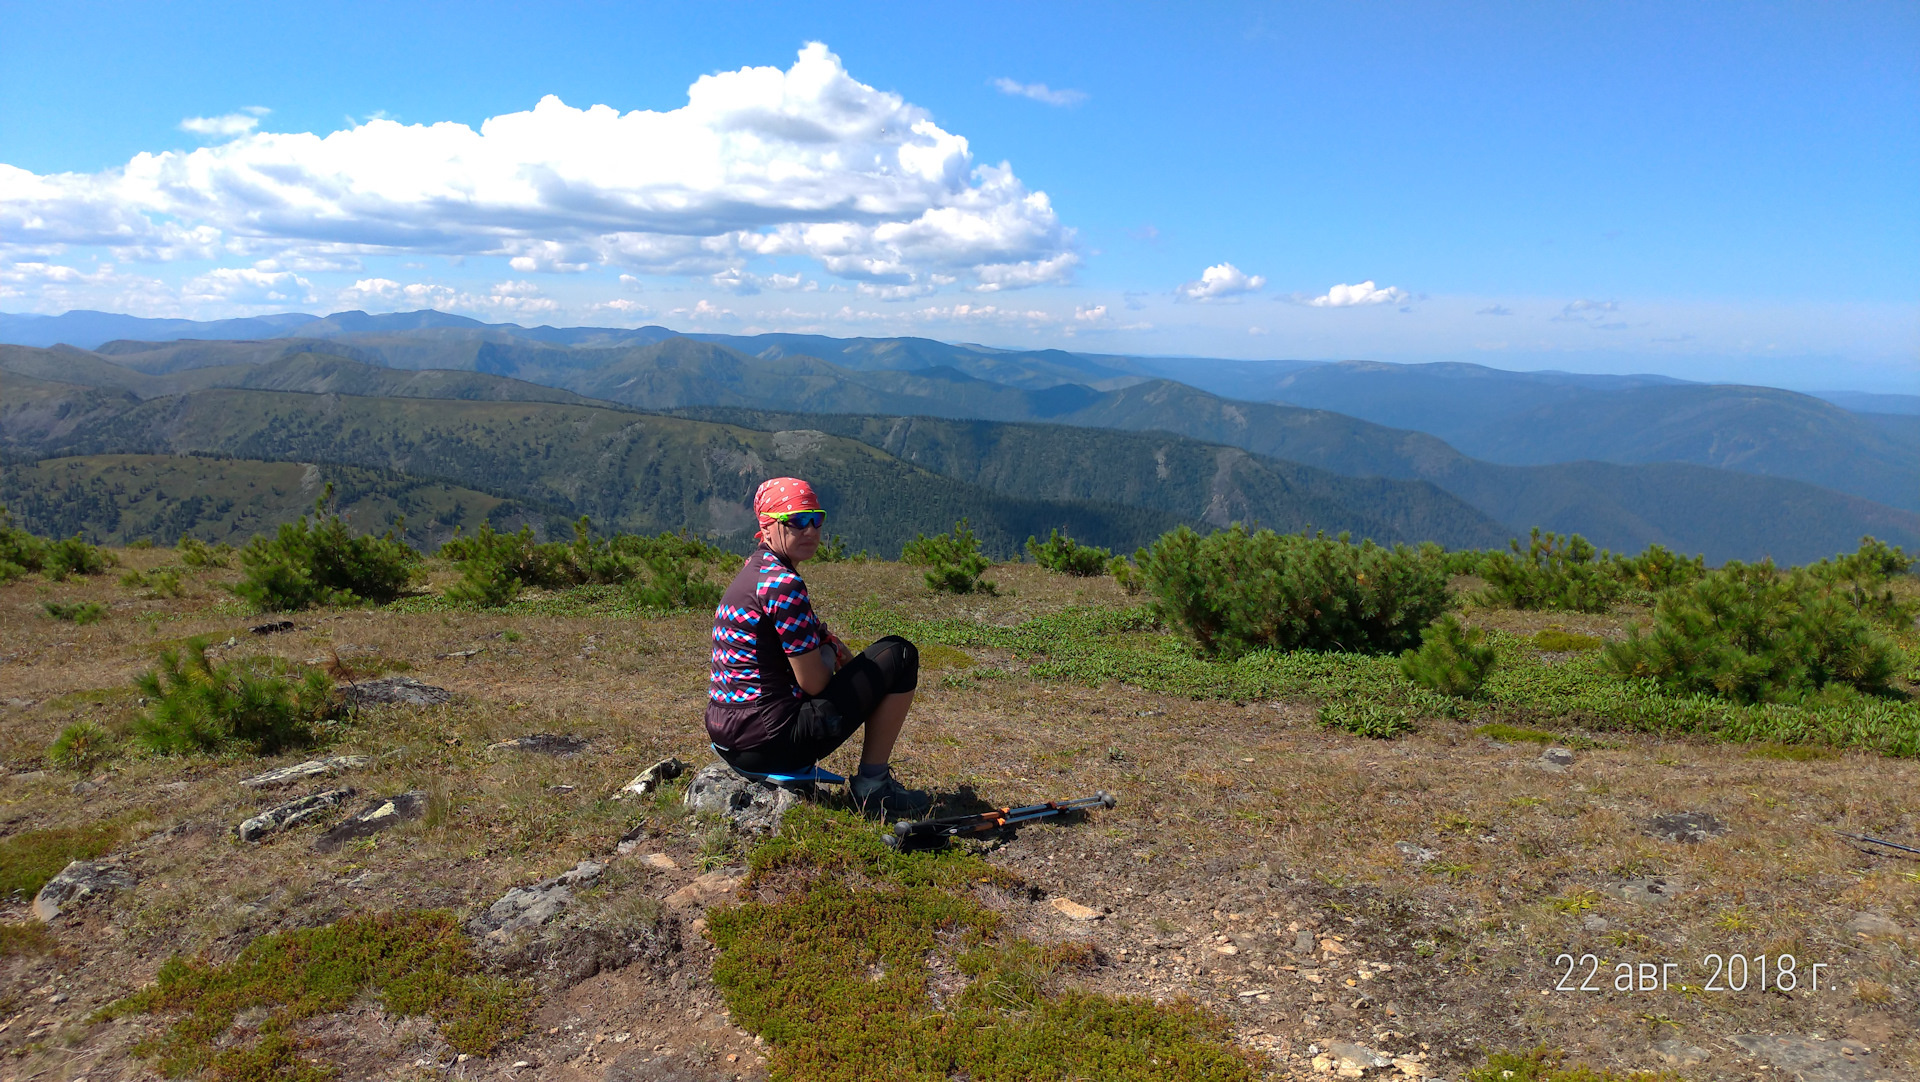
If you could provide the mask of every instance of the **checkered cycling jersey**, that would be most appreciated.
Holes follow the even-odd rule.
[[[722,706],[738,706],[780,697],[797,699],[802,695],[785,657],[816,651],[825,643],[824,628],[812,610],[805,584],[795,570],[764,547],[752,553],[729,586],[716,610],[709,695],[711,703]]]

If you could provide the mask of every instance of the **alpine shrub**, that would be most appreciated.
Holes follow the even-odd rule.
[[[683,534],[594,536],[589,519],[582,517],[574,526],[575,537],[571,543],[536,541],[530,525],[513,534],[500,534],[484,523],[473,536],[452,538],[441,547],[439,555],[453,562],[462,571],[462,580],[447,590],[448,600],[484,608],[508,605],[524,587],[559,589],[582,585],[627,585],[637,603],[650,608],[701,607],[717,603],[722,588],[695,576],[702,565],[725,555],[717,548]]]
[[[1807,571],[1782,573],[1768,561],[1748,565],[1735,561],[1687,586],[1664,593],[1656,605],[1653,630],[1644,636],[1639,625],[1629,626],[1627,639],[1606,648],[1607,665],[1623,675],[1653,679],[1671,693],[1711,695],[1744,703],[1792,699],[1836,683],[1865,691],[1883,689],[1898,667],[1899,651],[1850,600]]]
[[[1204,654],[1230,657],[1261,649],[1385,653],[1416,646],[1422,629],[1448,607],[1447,574],[1438,548],[1383,548],[1368,541],[1358,545],[1324,535],[1252,533],[1239,524],[1205,538],[1184,526],[1161,537],[1138,558],[1140,569],[1163,617],[1189,635]]]
[[[1483,559],[1479,573],[1489,582],[1481,600],[1489,604],[1520,609],[1554,609],[1593,612],[1604,611],[1625,592],[1623,583],[1612,573],[1607,555],[1599,552],[1580,535],[1563,536],[1533,528],[1528,547],[1523,551],[1517,539],[1510,542],[1510,553],[1492,552]]]
[[[214,545],[210,545],[190,535],[183,535],[178,543],[177,548],[181,561],[187,568],[197,570],[228,567],[234,550],[232,546],[224,542]]]
[[[1920,604],[1899,599],[1889,585],[1892,578],[1909,572],[1916,561],[1900,548],[1886,545],[1870,536],[1864,536],[1857,552],[1820,561],[1805,568],[1804,573],[1825,590],[1841,597],[1868,618],[1897,627],[1911,624],[1920,611]]]
[[[65,726],[50,746],[47,755],[48,762],[59,769],[82,770],[107,757],[111,750],[111,736],[103,727],[92,721],[79,720]]]
[[[104,604],[89,601],[77,602],[67,602],[49,601],[43,603],[43,609],[50,618],[82,625],[95,623],[104,617],[108,610]]]
[[[180,567],[161,567],[144,572],[129,570],[121,576],[120,584],[127,589],[147,591],[150,597],[179,598],[185,594]]]
[[[1128,595],[1139,595],[1145,587],[1145,579],[1136,561],[1144,558],[1145,549],[1137,550],[1134,562],[1123,556],[1116,556],[1109,563],[1108,572]]]
[[[275,536],[257,535],[238,553],[246,574],[239,583],[226,587],[262,611],[292,611],[318,605],[347,605],[390,602],[421,575],[421,556],[389,530],[384,536],[353,535],[338,514],[320,516],[327,496],[315,506],[315,524],[303,516],[295,523],[282,523]]]
[[[318,669],[296,674],[269,659],[258,658],[213,665],[205,655],[206,639],[189,639],[182,650],[163,651],[158,667],[138,677],[137,684],[149,706],[133,723],[133,738],[147,750],[161,754],[217,751],[241,745],[261,755],[311,742],[314,725],[339,713],[329,678]]]
[[[1421,648],[1403,652],[1399,662],[1401,673],[1412,682],[1449,696],[1470,697],[1478,692],[1497,662],[1494,647],[1483,644],[1484,632],[1478,628],[1466,628],[1452,613],[1443,616],[1423,631]]]
[[[82,540],[79,534],[65,540],[46,540],[13,525],[10,514],[4,505],[0,505],[0,584],[37,572],[58,582],[73,574],[91,575],[101,573],[113,562],[107,554]]]
[[[1611,561],[1610,572],[1625,585],[1650,593],[1657,593],[1697,581],[1706,574],[1704,555],[1696,555],[1690,559],[1679,555],[1658,544],[1651,544],[1637,557],[1614,556]]]
[[[1049,539],[1043,544],[1031,535],[1026,543],[1026,549],[1040,566],[1055,572],[1082,577],[1093,577],[1106,573],[1114,557],[1110,550],[1081,544],[1070,537],[1062,536],[1057,528],[1051,531]]]
[[[902,562],[927,568],[923,578],[933,591],[963,594],[978,592],[991,594],[996,591],[992,583],[981,580],[980,576],[990,565],[990,561],[980,553],[978,543],[966,519],[962,518],[955,525],[951,533],[931,536],[921,534],[903,547]]]

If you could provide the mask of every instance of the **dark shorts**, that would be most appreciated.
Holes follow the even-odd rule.
[[[749,749],[721,750],[721,757],[737,768],[756,773],[782,773],[801,770],[816,763],[846,742],[871,716],[884,697],[917,689],[918,656],[915,644],[898,636],[888,636],[869,646],[833,675],[821,695],[802,699],[793,718],[768,742]]]

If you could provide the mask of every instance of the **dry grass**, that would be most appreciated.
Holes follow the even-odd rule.
[[[1046,941],[1081,937],[1101,950],[1089,987],[1164,998],[1191,996],[1226,1013],[1247,1045],[1273,1054],[1276,1071],[1304,1070],[1308,1043],[1350,1038],[1416,1051],[1451,1077],[1495,1047],[1555,1046],[1619,1070],[1656,1068],[1649,1042],[1674,1036],[1717,1051],[1706,1073],[1731,1078],[1752,1066],[1717,1040],[1741,1031],[1861,1038],[1905,1072],[1920,1071],[1912,1014],[1920,1004],[1920,938],[1859,940],[1842,925],[1867,910],[1920,930],[1920,865],[1860,851],[1831,830],[1920,838],[1920,764],[1853,752],[1812,755],[1612,734],[1563,773],[1540,768],[1537,745],[1488,741],[1467,724],[1439,722],[1397,742],[1368,741],[1317,727],[1309,702],[1231,704],[1035,680],[1005,651],[947,648],[934,654],[897,767],[910,782],[999,804],[1112,790],[1121,806],[1081,826],[1027,830],[990,856],[1036,889],[1113,911],[1095,926],[1071,925],[1026,893],[991,898],[1021,932]],[[666,803],[628,804],[607,797],[639,767],[670,754],[701,763],[709,623],[702,613],[657,618],[332,609],[294,616],[296,631],[256,638],[252,619],[218,588],[234,571],[189,572],[184,598],[145,598],[108,575],[56,584],[29,579],[0,589],[0,759],[14,774],[44,769],[43,753],[63,725],[85,717],[121,733],[138,708],[130,684],[164,646],[201,634],[236,639],[232,653],[409,665],[408,674],[456,693],[448,707],[368,711],[333,735],[331,751],[373,754],[376,765],[345,780],[369,796],[422,787],[442,796],[433,819],[321,856],[308,829],[245,847],[231,839],[233,825],[278,798],[237,788],[237,778],[298,758],[116,758],[92,774],[0,780],[5,835],[115,820],[145,823],[114,855],[139,876],[137,889],[51,932],[53,954],[29,949],[0,957],[0,998],[19,1021],[0,1033],[22,1075],[72,1061],[135,1071],[116,1026],[79,1027],[74,1051],[53,1052],[41,1017],[67,1020],[144,985],[172,952],[227,959],[253,938],[376,909],[481,909],[510,888],[607,854],[636,825],[693,868],[707,829]],[[867,601],[923,618],[962,618],[1007,625],[1072,605],[1129,603],[1110,579],[1075,579],[1017,565],[990,570],[998,596],[934,597],[898,564],[809,565],[816,604],[827,619]],[[1818,995],[1699,992],[1707,953],[1782,954],[1825,965]],[[1681,965],[1667,991],[1586,994],[1553,992],[1558,954]],[[1477,610],[1472,621],[1525,635],[1551,627],[1614,639],[1633,613],[1543,615]],[[1654,814],[1710,812],[1732,829],[1698,846],[1656,841],[1643,828]],[[564,759],[486,752],[493,741],[540,731],[587,737],[588,752]],[[555,991],[541,1034],[501,1057],[536,1059],[590,1008]],[[78,627],[38,616],[44,600],[109,602],[104,622]],[[1663,876],[1678,894],[1664,905],[1638,906],[1609,892],[1622,879]],[[1294,954],[1298,930],[1346,936],[1343,954]],[[637,865],[622,882],[643,910],[660,891]],[[118,553],[134,571],[177,561],[168,549]],[[57,1009],[33,992],[57,981],[73,997]],[[631,969],[608,980],[680,980]],[[701,1028],[699,1039],[718,1049],[726,1034]],[[1411,860],[1395,842],[1433,851]],[[22,898],[0,920],[23,920]]]

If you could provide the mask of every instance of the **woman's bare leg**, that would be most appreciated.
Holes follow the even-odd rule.
[[[885,695],[865,724],[860,764],[876,766],[887,764],[915,696],[913,691]]]

